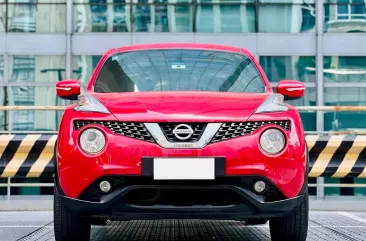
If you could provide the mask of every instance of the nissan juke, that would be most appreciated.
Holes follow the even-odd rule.
[[[179,219],[234,220],[243,222],[247,225],[269,224],[271,239],[275,241],[305,241],[308,229],[308,155],[302,123],[298,111],[286,101],[302,98],[305,88],[304,84],[295,80],[281,80],[274,91],[263,70],[251,52],[242,48],[218,45],[191,43],[164,43],[156,44],[136,45],[110,49],[102,56],[93,73],[85,90],[81,93],[81,83],[77,80],[66,80],[58,82],[56,86],[57,96],[74,102],[66,107],[60,125],[55,153],[54,228],[56,241],[90,240],[91,225],[103,225],[109,220],[114,221]]]

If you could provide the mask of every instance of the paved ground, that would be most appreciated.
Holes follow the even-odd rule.
[[[113,240],[130,241],[184,241],[240,241],[264,241],[269,240],[269,232],[268,225],[254,226],[245,226],[245,222],[219,221],[135,221],[131,222],[110,222],[104,226],[93,226],[92,231],[92,241],[109,241]],[[362,241],[366,240],[366,212],[310,212],[310,219],[308,240],[327,241],[325,240],[338,241]],[[5,241],[43,241],[54,240],[53,231],[52,212],[0,212],[0,240]]]

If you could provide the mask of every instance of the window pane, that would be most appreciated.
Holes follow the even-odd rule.
[[[339,1],[341,0],[335,1],[327,1],[328,3],[324,5],[324,18],[324,32],[335,32],[339,33],[356,32],[365,32],[366,30],[365,19],[366,21],[366,4],[364,0],[358,1],[347,1],[349,0]]]
[[[324,94],[325,104],[329,106],[366,106],[366,88],[354,87],[327,87]],[[324,114],[324,130],[343,130],[366,129],[366,112],[349,112],[329,111]]]
[[[306,87],[306,89],[304,95],[301,99],[296,100],[292,100],[286,101],[288,103],[294,106],[315,106],[316,104],[316,88],[314,87]],[[316,113],[314,112],[309,112],[299,111],[300,115],[303,123],[302,122],[305,131],[316,131]]]
[[[0,32],[5,32],[6,24],[5,22],[6,18],[6,5],[4,4],[0,4]],[[0,2],[4,3],[4,0],[0,0]]]
[[[198,4],[199,3],[243,3],[241,4],[249,3],[253,4],[257,1],[255,0],[196,0]]]
[[[7,111],[0,111],[0,131],[1,131],[7,130],[6,117],[7,119],[6,112]],[[1,94],[3,94],[3,87],[0,87],[0,105],[4,104],[3,103],[3,99],[5,97]]]
[[[340,188],[338,187],[325,187],[324,190],[326,196],[340,196]],[[340,180],[342,179],[338,178],[326,177],[325,176],[324,181],[327,184],[340,184]]]
[[[99,61],[101,57],[102,56],[95,55],[97,56],[74,56],[73,59],[73,78],[75,78],[81,81],[85,87],[88,83],[93,72]]]
[[[289,105],[298,106],[315,106],[316,104],[316,88],[314,87],[306,87],[306,89],[304,95],[301,99],[295,100],[289,100],[285,102],[291,104]],[[299,113],[301,117],[303,124],[302,122],[305,131],[316,131],[316,114],[315,112],[311,112],[299,111]],[[276,94],[277,90],[274,86],[273,90]]]
[[[14,131],[57,131],[59,127],[60,121],[62,117],[62,111],[52,111],[30,110],[22,110],[20,111],[15,111],[12,113],[13,123],[11,128]],[[5,121],[6,128],[4,129],[8,130],[9,126]]]
[[[298,80],[304,82],[316,82],[315,65],[315,56],[260,56],[260,63],[266,74],[270,82],[278,82],[284,79],[289,79]]]
[[[43,4],[55,4],[64,3],[65,3],[65,5],[67,0],[41,0],[43,1],[35,0],[0,0],[0,2],[17,3],[38,3],[36,2]],[[90,0],[86,0],[88,1]]]
[[[65,101],[57,97],[55,87],[42,87],[14,86],[10,86],[5,88],[5,93],[8,97],[8,101],[7,105],[34,106],[44,106],[65,105]],[[12,116],[13,120],[13,130],[56,130],[58,127],[58,125],[62,112],[56,113],[56,111],[46,111],[23,110],[19,111],[14,111]],[[7,125],[6,121],[4,124]]]
[[[5,96],[6,91],[6,87],[4,86],[0,86],[0,106],[4,106],[7,105],[7,101],[8,101],[6,94]],[[0,131],[5,129],[6,125],[5,127],[6,113],[8,112],[4,111],[0,111]]]
[[[325,195],[328,196],[365,196],[366,194],[366,188],[362,188],[340,187],[326,187],[325,190]],[[325,183],[334,184],[364,184],[366,183],[366,179],[364,178],[351,178],[353,177],[345,178],[339,178],[325,177]]]
[[[259,0],[259,3],[286,3],[301,4],[305,3],[310,4],[308,3],[316,4],[314,3],[318,0]]]
[[[280,80],[287,79],[291,79],[298,80],[304,82],[310,82],[315,83],[316,79],[315,70],[315,56],[261,56],[259,61],[267,76],[270,82],[274,84],[273,90],[276,92],[276,85]],[[316,87],[307,87],[303,98],[296,100],[286,101],[290,104],[296,106],[312,106],[316,105]],[[305,131],[316,131],[316,112],[299,112],[302,119]]]
[[[213,5],[209,4],[201,5],[197,5],[196,20],[196,31],[199,32],[255,32],[255,7],[253,4],[229,5],[217,4]]]
[[[299,111],[302,122],[304,130],[305,131],[316,131],[317,126],[316,123],[317,123],[316,118],[316,113],[306,112],[300,112]]]
[[[13,123],[11,128],[14,131],[57,131],[59,127],[60,121],[62,117],[62,111],[52,111],[30,110],[22,110],[20,111],[15,111],[12,113]],[[4,125],[5,126],[4,130],[8,130],[9,126],[7,122],[5,122]]]
[[[2,55],[0,55],[0,82],[4,82],[4,76],[3,78],[4,74],[4,56]],[[0,92],[0,96],[2,96],[1,93],[1,89]],[[1,97],[0,99],[0,106],[1,104]]]
[[[66,32],[66,4],[47,4],[25,3],[19,3],[15,4],[8,4],[8,32]]]
[[[74,4],[74,14],[73,18],[74,24],[74,31],[77,32],[131,32],[131,25],[129,20],[130,16],[130,7],[123,2],[125,1],[123,1],[113,4],[109,4],[101,2],[86,4]]]
[[[139,3],[145,3],[143,4],[152,3],[152,4],[156,3],[160,4],[163,3],[169,4],[170,3],[192,3],[193,0],[137,0],[133,2],[136,3],[134,2]]]
[[[316,15],[315,4],[292,4],[293,0],[284,1],[280,1],[288,4],[272,4],[273,2],[269,0],[267,1],[263,0],[259,7],[259,16],[258,22],[259,32],[286,32],[290,33],[311,32],[315,32],[315,19]]]
[[[366,188],[354,188],[354,195],[359,196],[366,196]],[[366,179],[364,178],[353,178],[353,182],[357,184],[366,184]]]
[[[19,56],[9,56],[9,82],[57,82],[65,78],[65,56],[31,56],[27,55],[23,56],[17,55]]]
[[[366,57],[354,56],[350,57],[342,56],[334,56],[330,57],[324,57],[324,82],[359,82],[366,83]]]
[[[139,5],[133,7],[133,24],[134,32],[192,32],[193,27],[192,18],[192,6],[186,5]]]

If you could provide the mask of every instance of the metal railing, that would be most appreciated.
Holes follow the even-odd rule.
[[[0,135],[2,133],[14,134],[19,133],[30,133],[28,134],[34,133],[55,134],[59,131],[18,131],[14,130],[12,125],[13,121],[12,112],[22,110],[30,110],[53,111],[63,111],[67,106],[0,106],[0,111],[8,111],[7,119],[8,125],[7,131],[0,131]],[[366,106],[296,106],[297,110],[300,112],[308,112],[325,111],[348,112],[355,112],[359,111],[364,112],[366,111]],[[355,134],[364,135],[366,134],[366,130],[346,130],[342,131],[305,131],[306,134],[327,134],[331,135],[340,134]]]
[[[0,188],[4,187],[8,188],[6,194],[7,198],[6,198],[9,202],[11,199],[11,188],[14,187],[54,187],[54,183],[13,183],[11,182],[12,178],[8,177],[6,183],[0,183]],[[317,183],[308,184],[309,187],[317,187],[315,188],[321,187],[326,188],[324,187],[333,188],[366,188],[366,184],[319,184],[317,179]]]
[[[57,134],[59,131],[18,131],[12,130],[12,112],[22,110],[31,110],[54,111],[62,111],[67,107],[63,106],[0,106],[0,111],[7,111],[8,130],[4,131],[0,131],[0,133],[14,134],[19,133],[48,133]],[[366,112],[366,106],[299,106],[295,108],[300,112],[307,112],[326,111],[349,112],[357,112],[355,111]],[[0,187],[7,187],[7,199],[10,200],[11,194],[11,187],[52,187],[55,185],[52,183],[12,183],[11,180],[13,178],[7,177],[7,183],[0,183]],[[316,183],[312,184],[308,184],[309,187],[324,188],[326,187],[331,188],[355,188],[357,187],[362,188],[366,188],[366,184],[330,184],[319,182],[319,176]],[[340,135],[347,134],[364,135],[366,134],[366,130],[359,130],[351,131],[345,130],[347,131],[305,131],[306,134],[319,134]]]
[[[13,130],[13,117],[12,112],[14,111],[27,110],[31,110],[52,111],[62,111],[67,107],[65,106],[0,106],[0,111],[7,111],[7,120],[8,126],[7,131],[0,131],[0,135],[2,133],[14,134],[19,133],[30,133],[28,134],[35,133],[44,133],[44,134],[48,133],[52,134],[59,133],[56,131],[19,131]]]
[[[53,111],[63,111],[67,106],[0,106],[0,111],[8,111],[7,119],[8,127],[6,131],[0,131],[0,135],[2,133],[14,134],[19,133],[25,133],[30,134],[34,133],[39,134],[37,133],[48,134],[57,134],[58,131],[25,131],[24,130],[20,131],[14,130],[12,125],[13,121],[12,112],[22,110],[30,110]],[[354,112],[358,111],[365,112],[366,110],[366,106],[300,106],[296,107],[299,112],[308,112],[325,111],[348,112]],[[345,134],[366,135],[366,130],[345,130],[341,131],[305,131],[305,134],[323,134],[334,135],[338,134],[342,135]]]
[[[5,187],[7,188],[6,197],[7,195],[7,200],[10,201],[11,199],[11,187],[47,187],[53,187],[54,185],[54,183],[13,183],[11,182],[12,178],[10,177],[8,177],[6,183],[0,183],[0,189],[1,187]]]

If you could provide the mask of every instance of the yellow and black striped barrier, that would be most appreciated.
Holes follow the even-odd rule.
[[[314,177],[325,176],[337,178],[350,177],[366,178],[366,135],[333,135],[329,136],[309,135],[305,137],[309,148],[309,158],[310,166],[309,177]]]
[[[337,178],[348,177],[355,177],[366,178],[366,135],[333,135],[329,136],[307,135],[306,139],[309,149],[309,158],[310,164],[309,177],[316,177],[325,176]],[[54,147],[57,139],[57,135],[43,134],[30,134],[28,135],[0,135],[0,177],[52,177],[54,173]]]
[[[54,157],[54,147],[57,139],[57,135],[38,134],[20,135],[0,135],[0,177],[53,177],[54,167],[53,161]]]

